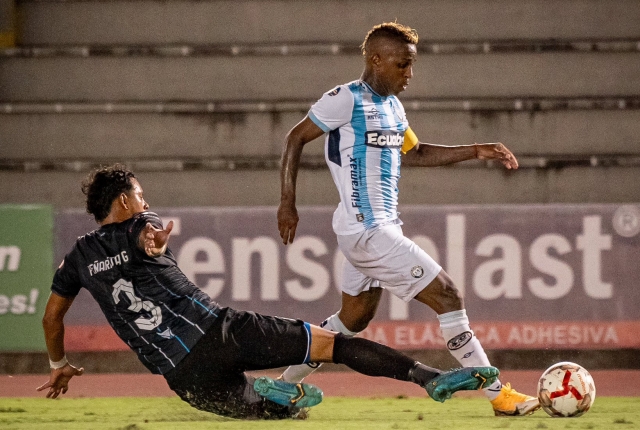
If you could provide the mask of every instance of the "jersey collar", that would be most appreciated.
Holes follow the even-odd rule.
[[[370,85],[363,80],[360,80],[360,81],[370,92],[379,97],[383,99],[385,99],[389,96],[382,96],[377,93]]]

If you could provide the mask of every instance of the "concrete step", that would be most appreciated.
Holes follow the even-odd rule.
[[[273,160],[279,157],[286,132],[306,114],[306,110],[278,112],[163,113],[100,113],[0,114],[0,158],[7,161],[50,160],[81,160],[114,159],[125,156],[129,159],[234,159],[266,157]],[[408,118],[412,127],[422,141],[448,145],[500,141],[506,144],[517,154],[548,156],[583,156],[617,154],[640,154],[640,109],[523,111],[424,111],[408,109]],[[321,157],[323,153],[322,138],[305,146],[304,154]]]
[[[140,1],[37,1],[23,0],[17,3],[20,16],[19,41],[24,44],[81,44],[85,43],[116,44],[139,43],[263,43],[267,42],[314,41],[361,43],[366,33],[374,24],[395,19],[418,30],[422,40],[572,38],[610,37],[615,38],[638,37],[640,26],[640,3],[634,0],[603,1],[599,0],[566,0],[559,2],[544,0],[407,0],[400,2],[381,0],[344,1],[340,0],[297,1],[277,0]]]
[[[433,168],[403,168],[400,186],[400,204],[467,204],[574,203],[636,203],[640,201],[640,189],[637,185],[637,179],[640,175],[640,167],[576,167],[557,169],[520,169],[511,173],[499,168],[494,169],[455,167]],[[275,210],[280,198],[279,173],[277,169],[267,170],[206,171],[136,171],[144,186],[145,198],[152,208],[192,206],[274,206],[274,229],[276,228]],[[47,202],[58,208],[83,207],[84,203],[79,184],[88,172],[52,171],[29,172],[0,170],[0,202],[25,204]],[[338,205],[338,194],[327,169],[303,170],[299,172],[297,201],[298,205]]]
[[[154,57],[26,58],[11,57],[0,60],[0,101],[44,101],[89,100],[123,101],[136,100],[277,100],[295,98],[316,99],[335,85],[358,78],[362,70],[362,58],[356,55],[312,56],[290,56],[285,61],[280,57],[245,57],[233,58],[217,57],[158,58]],[[423,57],[414,67],[414,75],[405,97],[520,97],[527,96],[550,97],[640,95],[640,52],[630,53],[609,52],[605,53],[577,53],[433,55]]]

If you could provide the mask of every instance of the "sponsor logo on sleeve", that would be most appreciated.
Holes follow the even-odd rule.
[[[336,87],[336,88],[332,90],[329,92],[328,93],[329,96],[334,96],[338,94],[339,93],[341,89],[340,87]]]

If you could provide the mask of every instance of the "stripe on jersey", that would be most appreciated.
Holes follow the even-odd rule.
[[[400,111],[401,109],[399,105],[397,107],[396,104],[399,103],[397,99],[391,98],[390,100],[393,116],[396,120],[395,126],[396,130],[403,130],[403,125],[404,119],[396,115],[396,111]],[[401,162],[401,156],[397,156],[396,176],[399,180],[400,176]],[[395,199],[397,204],[398,191],[397,186],[397,182],[393,199]],[[396,207],[388,207],[388,212],[392,212]]]
[[[392,177],[391,173],[392,165],[392,151],[395,150],[388,147],[380,148],[380,167],[381,175],[380,173],[383,193],[382,191],[383,206],[388,214],[391,214],[393,206],[392,202],[393,194],[390,190],[392,183]],[[372,100],[379,111],[385,111],[384,100],[378,95],[372,93]],[[380,120],[380,128],[384,130],[391,130],[390,124],[386,119],[387,115],[381,115]]]
[[[354,104],[351,125],[354,132],[354,138],[353,155],[354,159],[358,159],[361,163],[358,167],[360,175],[358,177],[358,189],[360,193],[360,211],[364,216],[364,224],[365,228],[370,228],[374,220],[373,211],[369,201],[367,178],[365,173],[367,160],[366,154],[368,148],[365,142],[366,126],[365,115],[362,100],[362,94],[358,87],[358,83],[348,86],[354,97]]]
[[[339,128],[329,132],[328,143],[328,159],[332,162],[339,166],[342,166],[341,160],[340,147],[340,130]]]
[[[329,132],[330,130],[326,125],[315,116],[312,111],[309,111],[308,115],[311,120],[315,124],[325,133]]]

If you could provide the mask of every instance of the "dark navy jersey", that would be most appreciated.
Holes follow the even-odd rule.
[[[162,228],[161,220],[155,213],[143,212],[124,222],[105,225],[98,229],[79,238],[56,272],[53,280],[52,292],[64,297],[75,297],[82,287],[86,288],[98,303],[108,321],[119,337],[137,353],[140,360],[151,372],[163,374],[174,368],[190,351],[216,318],[218,305],[192,283],[177,266],[175,258],[169,249],[160,257],[154,258],[148,257],[138,244],[140,234],[147,222],[158,228]]]

